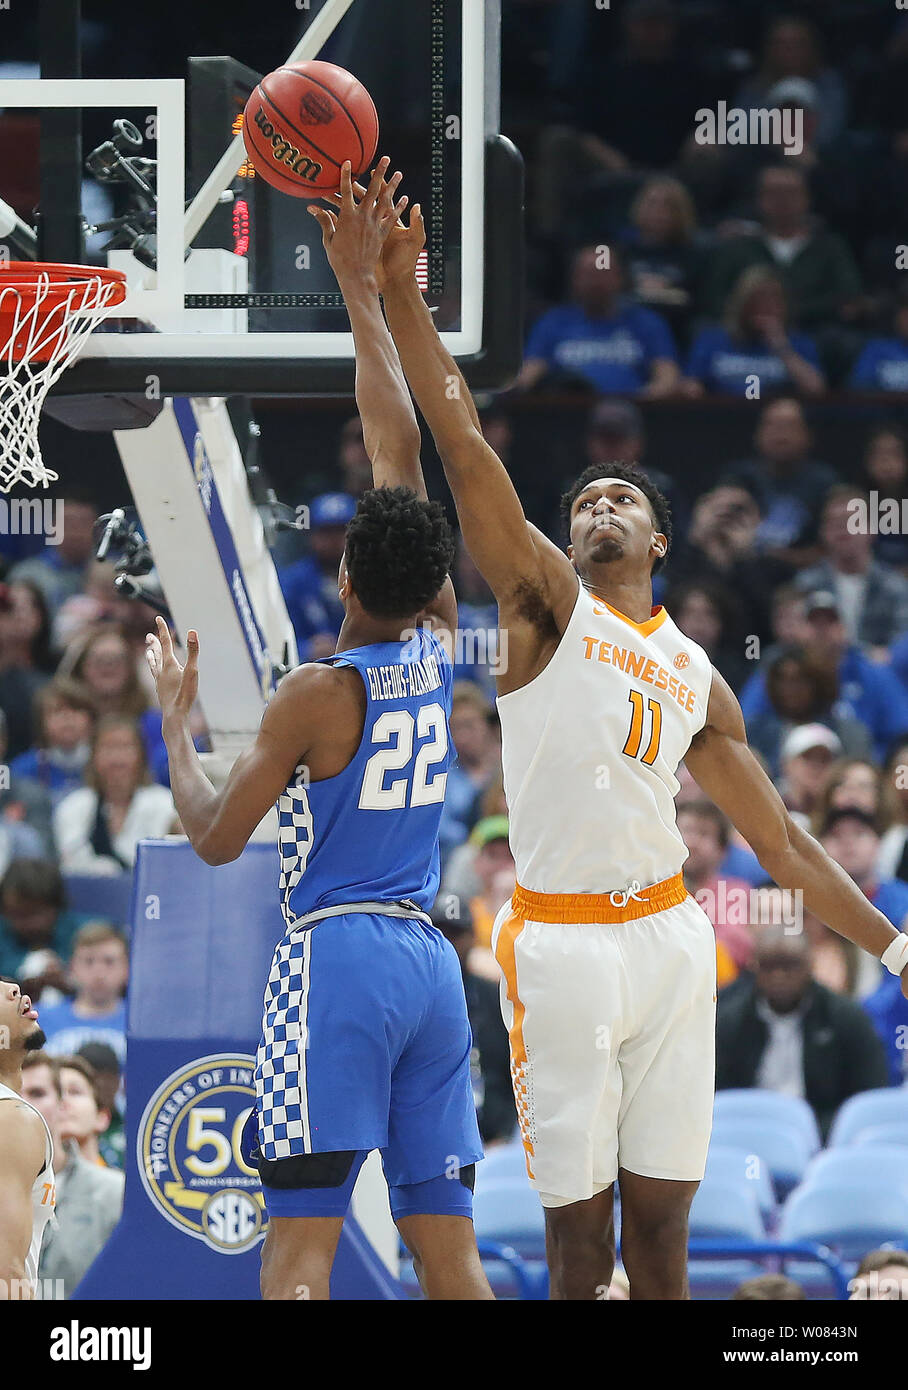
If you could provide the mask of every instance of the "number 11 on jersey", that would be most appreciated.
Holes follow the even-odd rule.
[[[643,693],[632,689],[628,694],[632,709],[630,728],[622,752],[630,757],[639,758],[645,765],[652,765],[658,755],[662,725],[662,711],[660,703],[650,696],[646,700],[645,710]],[[648,741],[641,757],[640,751],[643,740],[646,709],[650,716],[650,728]]]

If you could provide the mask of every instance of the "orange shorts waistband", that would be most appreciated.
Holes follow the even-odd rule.
[[[625,889],[606,894],[555,894],[532,892],[517,884],[511,900],[513,911],[525,920],[556,924],[618,923],[641,918],[679,904],[689,896],[681,872],[674,876],[643,889],[636,881]]]

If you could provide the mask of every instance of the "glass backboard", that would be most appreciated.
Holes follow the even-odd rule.
[[[372,93],[380,118],[379,150],[405,173],[404,192],[423,205],[428,237],[423,273],[424,291],[446,343],[476,386],[504,386],[519,367],[521,344],[522,165],[514,148],[498,134],[498,4],[483,0],[291,0],[269,8],[265,27],[255,6],[226,3],[187,7],[165,0],[150,7],[111,7],[100,0],[82,0],[79,52],[66,34],[79,0],[41,0],[41,27],[18,34],[11,63],[0,58],[0,218],[0,255],[112,265],[126,272],[131,292],[123,308],[99,330],[57,389],[66,394],[158,391],[166,395],[288,395],[352,389],[352,342],[345,311],[307,203],[271,188],[247,163],[239,132],[245,102],[262,74],[291,60],[317,56],[350,69]]]

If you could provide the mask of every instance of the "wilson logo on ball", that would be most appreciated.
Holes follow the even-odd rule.
[[[278,163],[288,168],[304,180],[311,181],[317,178],[322,172],[323,166],[305,155],[288,141],[281,132],[277,131],[272,122],[268,120],[264,108],[260,106],[255,115],[255,123],[265,138],[271,142],[273,159]]]
[[[334,118],[335,112],[330,102],[319,93],[313,91],[305,94],[300,101],[300,119],[303,124],[312,125],[329,124]]]

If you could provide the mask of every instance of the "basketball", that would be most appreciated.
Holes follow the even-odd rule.
[[[265,76],[252,93],[245,108],[242,131],[245,145],[255,172],[274,187],[295,197],[317,198],[338,190],[342,162],[350,159],[355,177],[366,171],[375,154],[378,140],[378,119],[374,102],[365,87],[349,72],[329,62],[311,61],[284,66]]]

